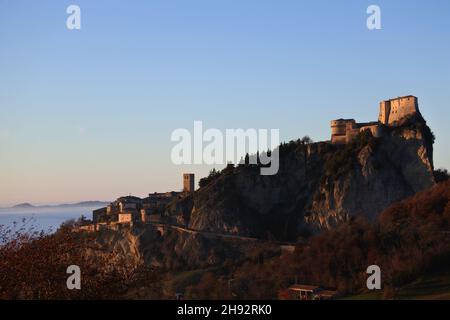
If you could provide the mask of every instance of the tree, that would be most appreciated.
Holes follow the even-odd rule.
[[[300,141],[303,145],[309,144],[313,143],[313,140],[307,135],[303,137]]]
[[[220,172],[213,168],[214,169],[210,170],[209,175],[206,177],[200,179],[199,182],[199,187],[201,188],[206,186],[212,182],[215,179],[220,176]]]
[[[249,159],[249,155],[247,152],[245,156],[245,161],[244,162],[246,166],[249,165],[250,161]]]
[[[306,145],[313,143],[313,141],[310,137],[306,135],[300,141],[300,142],[303,146],[304,165],[305,179],[307,178],[307,169],[308,163],[307,154],[307,150]]]
[[[433,172],[436,183],[444,182],[449,180],[450,176],[449,172],[445,169],[443,168],[439,168],[441,169],[436,170]]]

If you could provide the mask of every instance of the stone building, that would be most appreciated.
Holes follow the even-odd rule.
[[[134,211],[124,211],[119,213],[118,216],[118,222],[121,223],[127,223],[136,222],[140,220],[140,217],[137,211],[133,210]]]
[[[157,192],[149,194],[147,198],[141,198],[133,196],[127,196],[121,197],[103,208],[93,210],[93,227],[82,228],[88,231],[94,230],[98,231],[98,226],[103,225],[109,227],[113,227],[130,224],[139,223],[156,223],[161,222],[165,209],[170,202],[177,198],[186,195],[182,192],[178,192],[172,191],[171,192],[157,193]],[[193,192],[195,187],[194,180],[194,173],[183,174],[183,186],[184,192]]]
[[[157,223],[161,222],[161,215],[160,213],[156,213],[150,209],[141,209],[141,222],[146,223]]]
[[[385,125],[395,125],[396,122],[405,117],[419,112],[418,103],[418,99],[414,96],[410,95],[408,96],[400,97],[380,102],[379,122]]]
[[[358,123],[353,119],[342,119],[332,120],[330,124],[331,130],[331,144],[344,144],[348,143],[356,137],[361,132],[369,129],[374,137],[381,137],[383,134],[383,126],[395,126],[397,122],[401,119],[419,112],[418,105],[418,101],[416,97],[410,95],[410,96],[401,97],[380,102],[380,108],[378,121],[363,123]]]
[[[184,174],[183,175],[183,191],[191,193],[195,191],[195,175],[192,173],[186,173]]]
[[[378,137],[382,136],[382,128],[379,122],[358,123],[353,119],[339,119],[331,121],[331,142],[334,144],[344,144],[348,143],[353,139],[361,132],[365,130],[370,130],[373,136]]]
[[[297,300],[330,300],[334,299],[338,297],[338,292],[330,290],[325,290],[318,286],[310,285],[295,284],[289,287],[288,290],[292,299]]]
[[[96,223],[103,222],[105,217],[106,217],[107,213],[107,209],[106,207],[94,210],[93,211],[93,223]]]

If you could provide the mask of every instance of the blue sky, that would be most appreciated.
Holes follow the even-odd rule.
[[[426,1],[248,1],[102,1],[98,0],[46,1],[0,0],[0,206],[21,202],[48,203],[96,199],[109,200],[124,194],[144,195],[149,192],[180,189],[182,171],[193,171],[198,177],[207,174],[208,167],[173,165],[170,160],[170,133],[177,128],[192,129],[194,120],[202,120],[206,128],[279,128],[282,140],[288,141],[308,134],[316,141],[329,139],[329,119],[351,116],[361,122],[377,119],[379,100],[409,94],[418,96],[422,113],[437,136],[435,147],[435,166],[450,168],[450,117],[447,111],[450,99],[450,1]],[[366,27],[366,9],[372,3],[381,7],[382,30],[369,31]],[[71,4],[80,5],[82,30],[66,29],[66,8]]]

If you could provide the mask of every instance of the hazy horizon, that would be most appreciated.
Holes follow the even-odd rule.
[[[55,207],[67,205],[75,205],[79,203],[86,202],[100,202],[105,203],[114,201],[112,200],[81,200],[83,201],[71,202],[53,202],[33,203],[29,202],[15,203],[3,205],[0,206],[0,210],[3,209],[11,209],[16,206],[25,204],[29,204],[36,208],[43,207]],[[88,207],[90,206],[85,206]]]
[[[373,1],[317,1],[306,3],[298,1],[247,1],[240,3],[225,1],[135,1],[131,4],[124,1],[0,1],[0,208],[26,202],[33,204],[112,200],[120,196],[132,194],[141,197],[153,192],[176,191],[182,189],[182,172],[196,173],[196,184],[213,166],[176,166],[170,161],[171,132],[178,128],[192,129],[194,120],[201,120],[206,128],[279,128],[282,142],[308,135],[316,142],[330,139],[329,121],[338,118],[353,118],[360,122],[377,120],[379,101],[410,94],[418,97],[420,110],[436,137],[434,152],[435,168],[450,168],[450,116],[447,109],[450,98],[450,41],[450,2],[376,1],[381,9],[382,29],[370,31],[366,28],[367,8]],[[66,9],[71,3],[81,7],[81,30],[68,30]]]

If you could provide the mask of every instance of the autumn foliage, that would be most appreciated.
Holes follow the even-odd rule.
[[[262,262],[249,260],[226,271],[221,270],[222,275],[228,271],[228,277],[233,279],[233,292],[237,297],[247,299],[259,299],[288,298],[287,288],[294,283],[311,284],[337,290],[344,295],[360,293],[366,291],[367,267],[375,264],[381,267],[384,298],[391,298],[395,296],[396,289],[417,279],[419,276],[437,271],[449,271],[450,259],[450,181],[440,183],[429,189],[401,202],[395,204],[381,213],[377,222],[370,223],[362,219],[353,219],[337,228],[313,237],[306,243],[299,244],[293,254],[282,255]],[[201,281],[198,286],[205,287],[205,282]]]
[[[93,256],[89,254],[98,250],[93,244],[92,238],[86,234],[73,233],[67,228],[63,228],[52,234],[41,232],[36,232],[31,229],[21,228],[15,231],[11,228],[0,227],[0,299],[112,299],[121,298],[129,289],[139,285],[146,285],[156,290],[155,295],[160,296],[157,289],[158,277],[154,271],[143,266],[129,266],[125,260],[119,258],[109,251]],[[69,265],[78,265],[81,270],[81,290],[68,290],[66,283],[69,276],[66,272]]]
[[[326,232],[312,240],[309,245],[298,247],[294,255],[288,259],[285,264],[288,273],[296,275],[300,281],[336,288],[342,293],[355,293],[365,290],[366,268],[370,265],[379,265],[382,270],[384,287],[387,291],[412,281],[420,275],[437,269],[448,268],[450,260],[450,181],[439,184],[404,201],[395,204],[387,209],[380,215],[377,223],[371,224],[363,220],[355,219],[335,230]]]

